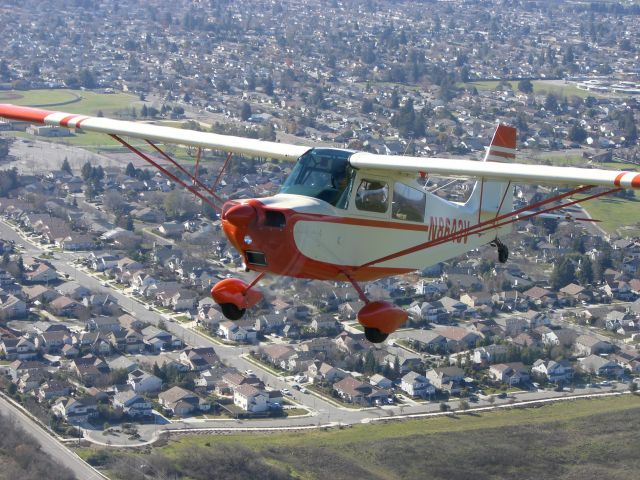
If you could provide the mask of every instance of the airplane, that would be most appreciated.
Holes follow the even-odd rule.
[[[380,343],[407,321],[408,313],[389,301],[369,300],[359,283],[415,271],[458,256],[484,245],[491,244],[497,248],[499,262],[507,262],[508,248],[498,239],[511,231],[515,222],[543,215],[627,188],[640,189],[640,173],[516,163],[516,128],[499,123],[482,161],[439,158],[383,155],[338,148],[303,146],[201,132],[134,122],[1,104],[0,117],[16,121],[102,133],[110,136],[172,180],[218,211],[224,232],[243,259],[246,270],[258,273],[250,284],[238,278],[226,278],[212,286],[211,295],[227,319],[238,320],[264,297],[256,286],[266,273],[305,279],[351,282],[364,305],[356,315],[369,342]],[[296,162],[277,195],[269,197],[223,201],[214,191],[233,154]],[[447,201],[425,187],[427,179],[432,175],[463,179],[476,179],[471,194],[465,202]],[[561,188],[547,198],[521,208],[514,208],[513,193],[515,183],[556,185]],[[227,156],[214,185],[206,185],[197,178],[202,149],[226,152]],[[159,147],[158,143],[178,144],[198,148],[194,173],[189,172]],[[144,140],[155,155],[131,145],[123,136]],[[180,177],[158,162],[159,156],[179,170]]]

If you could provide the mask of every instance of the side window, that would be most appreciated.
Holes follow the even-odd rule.
[[[423,222],[426,202],[426,197],[425,193],[415,188],[410,187],[402,183],[396,182],[394,186],[392,209],[392,217],[396,219],[417,222]]]
[[[364,179],[366,180],[362,180],[357,190],[355,203],[358,210],[381,213],[385,213],[388,209],[389,189],[387,183],[379,181]]]

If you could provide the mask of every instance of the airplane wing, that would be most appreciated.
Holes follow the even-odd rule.
[[[535,184],[582,185],[640,189],[640,173],[624,171],[497,162],[492,160],[515,159],[515,129],[501,125],[497,129],[485,162],[442,158],[394,156],[357,152],[350,157],[350,163],[353,167],[398,172],[413,172],[459,178],[477,178]],[[237,137],[142,123],[79,115],[0,103],[0,116],[8,119],[115,135],[120,135],[147,140],[206,148],[251,156],[290,160],[295,160],[307,151],[309,147]]]
[[[357,152],[350,157],[350,163],[353,167],[398,172],[412,172],[458,178],[483,178],[489,180],[502,180],[529,184],[564,185],[585,185],[628,188],[640,189],[640,173],[635,172],[569,167],[561,167],[518,163],[486,162],[440,158],[393,156],[379,155],[362,152]]]
[[[32,123],[63,127],[114,135],[120,135],[154,141],[199,147],[257,157],[265,157],[286,160],[295,160],[307,151],[309,147],[246,138],[233,136],[216,134],[136,122],[125,121],[45,110],[35,108],[5,104],[0,104],[0,117]]]

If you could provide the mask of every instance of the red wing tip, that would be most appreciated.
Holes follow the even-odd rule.
[[[44,123],[45,118],[55,112],[30,107],[11,105],[13,104],[0,104],[0,116],[11,120],[24,121],[34,123]]]

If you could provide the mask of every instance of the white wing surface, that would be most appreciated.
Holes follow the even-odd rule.
[[[586,185],[631,188],[640,189],[640,174],[636,172],[631,172],[570,167],[561,167],[515,163],[486,162],[440,158],[429,158],[379,155],[362,152],[357,152],[350,157],[350,162],[353,167],[357,168],[399,172],[411,172],[450,177],[467,178],[471,177],[534,184],[569,185]]]
[[[153,141],[200,147],[251,156],[272,158],[286,160],[295,160],[307,151],[309,147],[237,137],[155,125],[145,123],[115,120],[99,117],[94,117],[6,104],[0,104],[0,116],[9,119],[47,125],[63,127],[108,134],[119,135]]]

